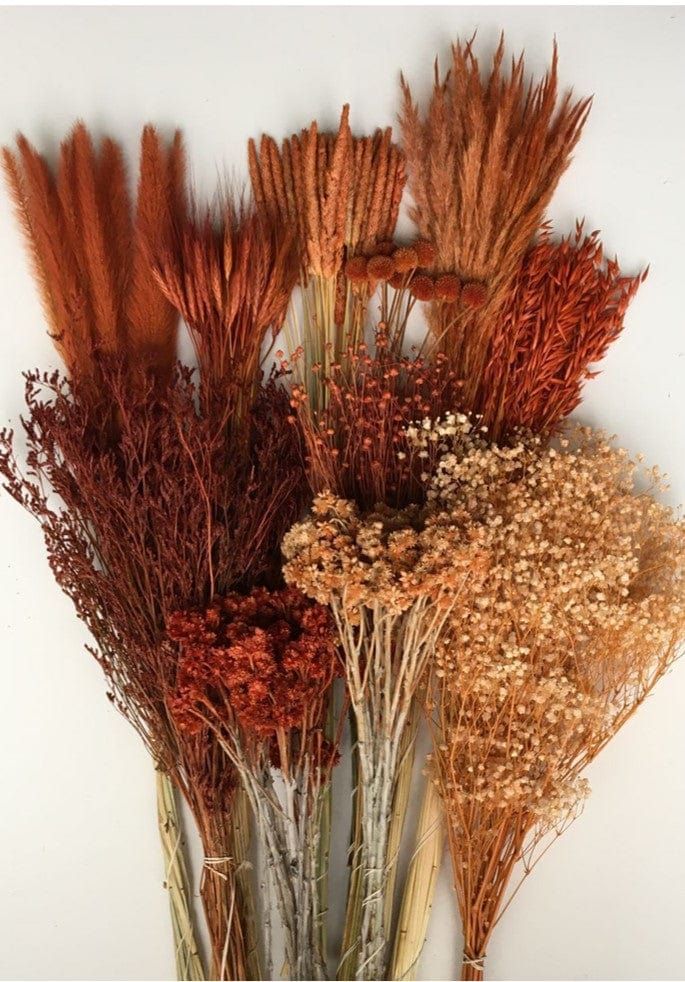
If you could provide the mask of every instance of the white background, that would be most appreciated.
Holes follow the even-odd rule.
[[[579,416],[616,433],[630,450],[642,450],[671,474],[673,503],[685,499],[685,343],[683,312],[685,201],[685,15],[677,8],[159,8],[0,8],[0,142],[8,142],[19,127],[49,155],[77,116],[120,139],[133,154],[140,128],[149,119],[165,130],[182,125],[195,178],[202,190],[210,190],[219,174],[245,175],[245,140],[266,130],[279,138],[318,118],[324,126],[335,124],[341,103],[349,100],[356,132],[393,121],[398,107],[398,76],[401,68],[420,94],[429,88],[433,57],[478,27],[480,51],[490,53],[502,28],[512,51],[525,47],[530,70],[543,72],[557,35],[562,82],[596,99],[574,163],[560,187],[550,213],[561,231],[584,215],[629,272],[651,263],[651,275],[628,314],[626,331],[605,362],[602,376],[590,384]],[[24,979],[159,979],[172,977],[171,939],[155,828],[152,766],[136,736],[108,705],[98,667],[82,650],[87,636],[49,574],[38,529],[4,494],[0,499],[1,576],[0,599],[0,977]],[[678,665],[649,702],[590,771],[593,793],[581,818],[551,850],[521,891],[490,945],[489,972],[493,979],[676,979],[685,977],[685,665]],[[5,195],[0,200],[0,421],[16,421],[22,407],[22,369],[56,364]],[[460,933],[445,868],[421,968],[421,978],[454,979],[459,967]],[[348,832],[341,817],[336,829],[341,852]]]

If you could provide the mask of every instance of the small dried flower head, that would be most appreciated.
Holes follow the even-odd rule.
[[[396,290],[401,289],[405,286],[407,281],[407,277],[405,273],[395,272],[390,278],[388,282],[391,287]]]
[[[461,283],[458,277],[452,274],[446,274],[437,278],[435,282],[435,299],[441,302],[445,302],[452,303],[457,301],[461,292]]]
[[[416,249],[411,247],[404,247],[396,250],[392,257],[394,261],[396,271],[402,273],[410,272],[419,265],[419,258]]]
[[[392,256],[377,255],[368,260],[368,274],[370,279],[385,281],[389,280],[395,271],[395,266]]]
[[[380,256],[392,256],[396,249],[396,246],[394,242],[390,240],[383,240],[373,245],[373,254]]]
[[[435,299],[435,286],[434,281],[428,276],[423,274],[414,278],[410,288],[412,293],[415,298],[421,301],[430,301]]]
[[[461,291],[461,299],[464,305],[469,308],[475,310],[480,309],[486,303],[487,297],[487,290],[483,284],[475,282],[469,282],[464,285]]]
[[[348,279],[353,283],[359,283],[366,282],[368,278],[368,261],[366,257],[362,256],[356,256],[347,260],[345,267],[345,273]]]
[[[430,242],[426,240],[418,240],[413,243],[413,248],[417,255],[419,261],[419,265],[424,268],[429,268],[434,264],[436,257],[436,251],[434,245]]]

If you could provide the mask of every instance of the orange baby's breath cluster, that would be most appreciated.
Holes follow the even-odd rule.
[[[490,936],[503,910],[504,893],[519,862],[525,876],[535,859],[536,846],[550,830],[562,828],[588,791],[582,772],[643,701],[680,652],[685,641],[685,526],[651,493],[637,492],[637,465],[598,434],[580,430],[554,446],[529,436],[507,446],[465,445],[439,422],[425,424],[414,438],[421,445],[433,438],[445,449],[432,478],[429,499],[436,510],[431,520],[479,543],[487,573],[464,591],[452,610],[450,629],[436,650],[428,704],[434,732],[433,775],[444,801],[455,881],[465,932],[465,978],[479,977]],[[659,473],[649,471],[651,484],[659,486]]]

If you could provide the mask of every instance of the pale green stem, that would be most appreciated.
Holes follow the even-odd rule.
[[[179,982],[197,982],[206,978],[195,933],[192,912],[192,894],[185,855],[185,849],[176,802],[175,789],[169,776],[157,768],[156,779],[158,825],[164,860],[165,874],[165,886],[168,891],[175,951],[176,973]]]

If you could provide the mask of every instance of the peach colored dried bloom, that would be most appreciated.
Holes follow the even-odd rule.
[[[406,273],[411,271],[419,265],[419,258],[416,249],[409,247],[403,247],[396,250],[393,254],[393,259],[396,271],[400,273]]]
[[[600,435],[582,429],[556,447],[532,436],[510,446],[467,445],[458,427],[454,437],[444,422],[427,423],[411,432],[417,448],[437,441],[444,451],[428,492],[436,510],[432,521],[458,527],[465,538],[477,535],[488,571],[452,610],[450,637],[440,645],[434,664],[434,686],[429,703],[434,734],[433,775],[444,799],[458,900],[465,931],[465,978],[479,977],[490,936],[504,909],[502,901],[517,863],[525,876],[536,859],[536,848],[548,831],[563,828],[588,792],[583,770],[626,722],[670,666],[685,642],[685,526],[650,493],[637,493],[637,465]],[[658,471],[648,472],[653,484],[659,484]]]
[[[428,268],[432,267],[436,260],[436,249],[432,242],[426,240],[418,239],[413,244],[413,248],[416,252],[418,257],[420,267],[424,268]]]
[[[366,283],[368,280],[368,261],[366,257],[362,256],[356,256],[346,261],[345,268],[345,275],[352,283]]]
[[[464,306],[473,310],[477,310],[484,306],[487,300],[487,291],[484,285],[476,282],[469,282],[464,285],[461,291],[461,300]]]
[[[462,288],[458,277],[449,274],[445,274],[437,278],[435,282],[435,297],[437,301],[455,303],[459,298]]]
[[[387,978],[386,949],[385,885],[389,863],[388,830],[402,742],[415,693],[451,611],[469,580],[477,577],[482,565],[478,541],[464,539],[457,528],[447,524],[426,526],[422,512],[415,507],[400,511],[380,507],[374,512],[362,514],[353,503],[326,493],[315,498],[312,518],[293,527],[283,540],[285,578],[311,597],[329,605],[338,628],[339,641],[344,656],[347,687],[356,727],[360,783],[364,791],[360,853],[361,910],[362,914],[357,957],[365,978]]]
[[[414,277],[410,285],[410,289],[413,296],[418,300],[426,302],[435,299],[435,285],[433,280],[427,275],[422,274]]]
[[[373,280],[385,281],[390,279],[395,271],[395,264],[393,258],[389,256],[377,255],[368,260],[368,275]]]

